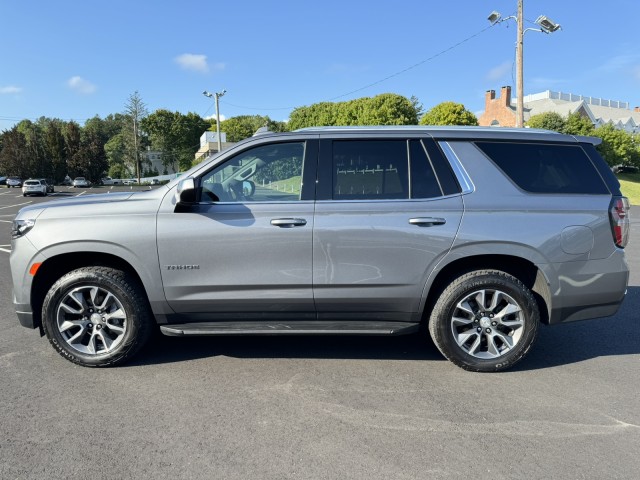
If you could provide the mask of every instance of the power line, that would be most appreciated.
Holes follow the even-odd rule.
[[[382,83],[388,80],[403,74],[420,66],[441,56],[458,47],[482,34],[495,26],[497,24],[492,24],[487,27],[445,49],[419,62],[376,81],[373,82],[343,94],[329,98],[323,101],[331,101],[346,97],[358,92],[362,91]],[[292,106],[288,107],[253,107],[234,104],[224,100],[224,103],[230,106],[252,110],[287,110],[297,108]]]

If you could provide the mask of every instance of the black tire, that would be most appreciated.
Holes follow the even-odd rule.
[[[72,362],[86,367],[105,367],[118,365],[130,359],[142,348],[149,338],[152,330],[152,317],[144,291],[137,281],[128,273],[106,267],[83,267],[68,273],[62,277],[51,287],[43,302],[42,315],[44,332],[52,345],[63,357]]]
[[[465,370],[480,372],[497,372],[509,368],[524,357],[531,347],[536,337],[540,320],[538,305],[531,291],[516,277],[497,270],[478,270],[462,275],[452,282],[443,292],[433,308],[429,321],[429,331],[435,345],[446,358]]]

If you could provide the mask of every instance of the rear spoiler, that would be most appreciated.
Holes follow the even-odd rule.
[[[602,139],[598,137],[590,136],[585,136],[573,135],[573,136],[576,140],[577,141],[581,143],[589,143],[595,145],[593,146],[597,146],[602,143]]]

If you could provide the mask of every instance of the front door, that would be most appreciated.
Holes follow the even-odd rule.
[[[245,150],[217,165],[197,178],[198,203],[182,211],[175,211],[175,201],[168,194],[159,213],[157,229],[159,259],[166,298],[173,310],[195,321],[315,318],[312,290],[312,237],[314,205],[302,182],[304,168],[315,170],[317,159],[317,142],[309,141],[268,143]],[[315,182],[309,182],[312,189]]]

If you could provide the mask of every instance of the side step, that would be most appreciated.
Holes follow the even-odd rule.
[[[163,334],[170,336],[215,336],[268,335],[397,335],[413,333],[418,331],[420,324],[407,322],[361,321],[293,321],[284,323],[271,321],[251,322],[240,321],[236,322],[213,322],[161,325],[160,329]]]

